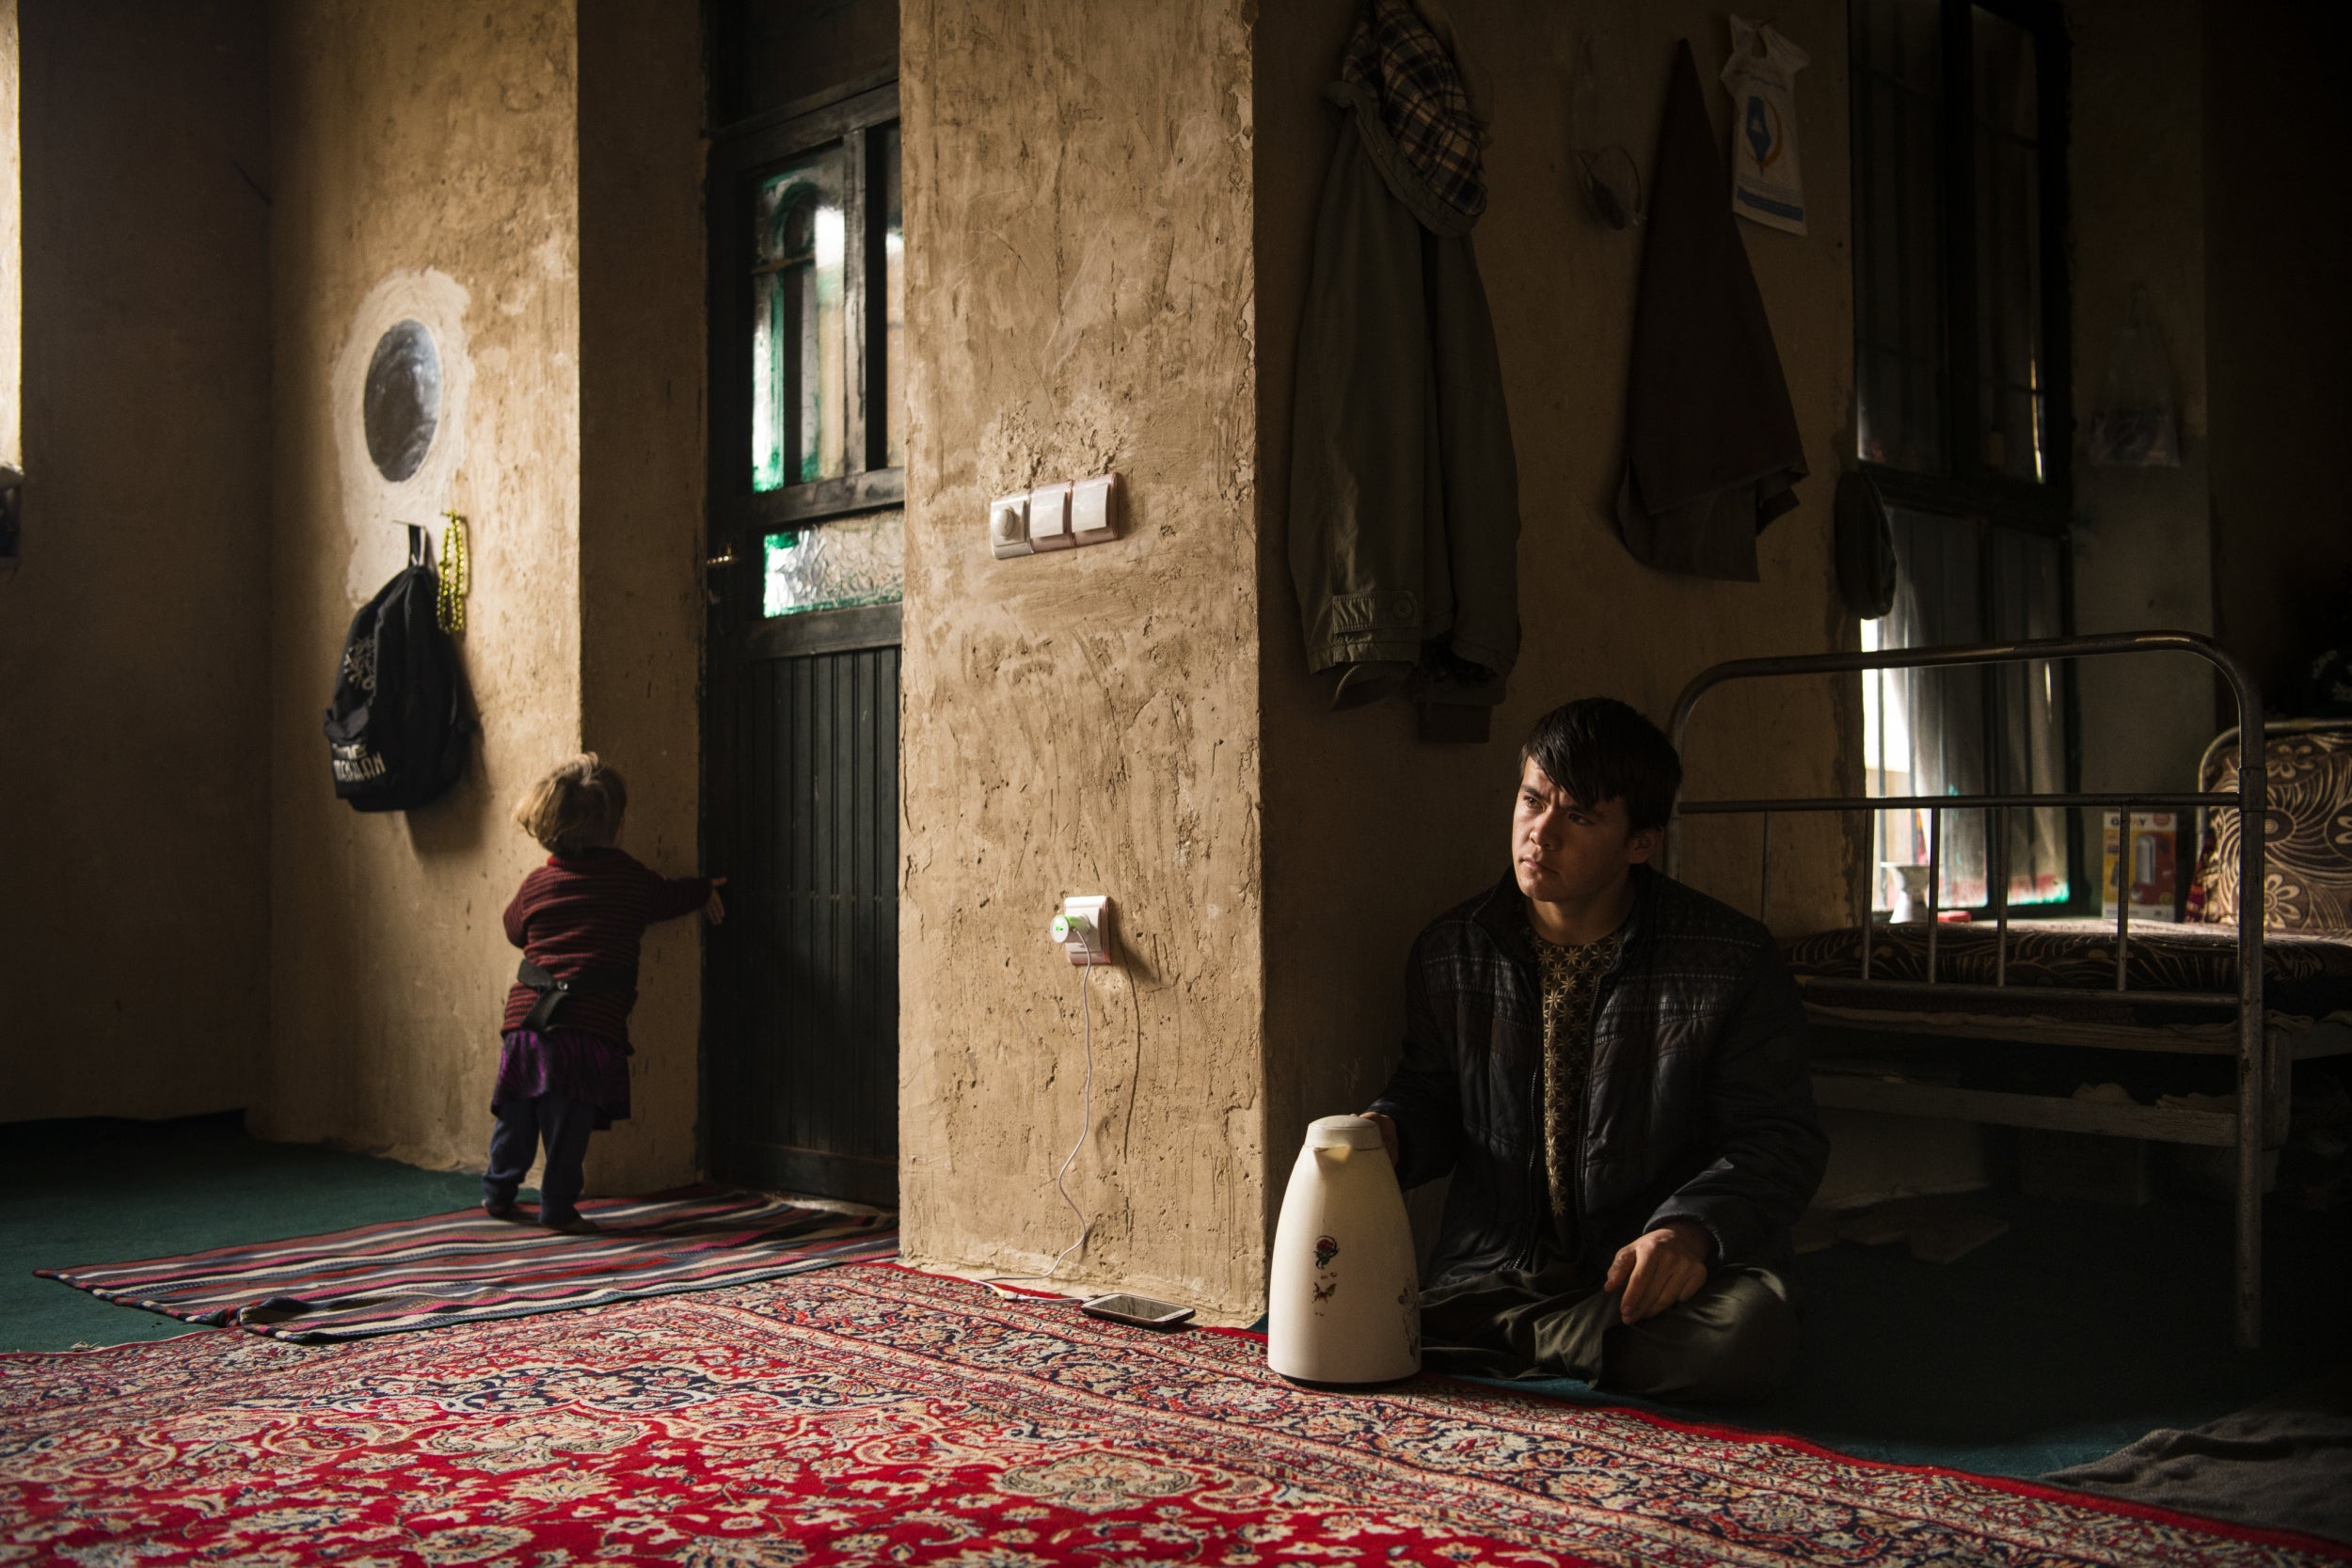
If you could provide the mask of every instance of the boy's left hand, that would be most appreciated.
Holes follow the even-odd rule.
[[[704,907],[704,914],[713,926],[723,922],[725,912],[723,903],[719,890],[728,879],[723,877],[710,878],[711,889]]]
[[[1690,1220],[1675,1219],[1638,1238],[1616,1253],[1603,1285],[1604,1291],[1623,1291],[1618,1307],[1621,1323],[1633,1323],[1664,1311],[1696,1295],[1708,1280],[1713,1249],[1712,1238],[1699,1226]]]

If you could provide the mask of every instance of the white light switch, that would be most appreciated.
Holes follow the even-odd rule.
[[[1075,543],[1070,529],[1070,499],[1072,487],[1067,482],[1033,488],[1028,495],[1029,539],[1034,549],[1041,551],[1067,547]]]
[[[1070,505],[1072,532],[1075,543],[1089,544],[1105,541],[1115,536],[1120,495],[1119,480],[1116,473],[1108,473],[1073,482]]]
[[[993,556],[1003,559],[1107,542],[1118,537],[1122,524],[1124,484],[1119,474],[1110,472],[1073,481],[1049,483],[991,502],[990,537]]]
[[[1035,551],[1028,535],[1026,492],[1000,498],[990,504],[990,538],[993,555],[1000,559],[1029,555]]]

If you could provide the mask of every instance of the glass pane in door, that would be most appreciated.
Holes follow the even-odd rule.
[[[846,237],[844,150],[836,146],[805,157],[760,181],[755,205],[755,247],[753,270],[753,380],[752,488],[759,492],[838,477],[849,471],[846,435],[848,353],[844,294]]]
[[[904,597],[904,513],[897,511],[836,519],[768,534],[763,541],[763,614],[770,617],[898,602]]]
[[[884,467],[902,467],[906,460],[904,233],[901,178],[901,136],[899,125],[890,125],[879,135],[876,163],[881,197],[882,241],[882,282],[880,330],[883,344],[881,401],[884,411]]]

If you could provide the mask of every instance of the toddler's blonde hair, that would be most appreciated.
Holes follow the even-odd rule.
[[[568,857],[615,843],[626,807],[627,790],[621,775],[592,752],[585,752],[557,767],[534,783],[518,801],[513,813],[514,820],[552,854]]]

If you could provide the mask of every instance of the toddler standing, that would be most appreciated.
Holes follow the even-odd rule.
[[[494,1218],[517,1218],[516,1194],[539,1145],[546,1148],[538,1223],[564,1233],[584,1234],[600,1228],[577,1212],[588,1137],[630,1114],[627,1020],[635,1001],[641,939],[646,926],[702,909],[714,924],[724,918],[718,878],[663,879],[616,847],[627,799],[621,776],[588,752],[552,770],[534,784],[515,809],[515,820],[551,853],[546,864],[529,873],[504,914],[505,934],[525,955],[505,1007],[502,1046],[491,1109],[496,1118],[484,1181],[485,1208]]]

